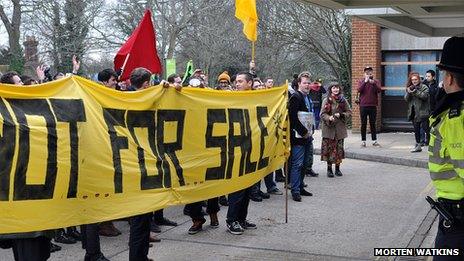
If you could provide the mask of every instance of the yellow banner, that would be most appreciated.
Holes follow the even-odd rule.
[[[181,92],[158,86],[135,92],[118,92],[80,77],[75,76],[36,86],[22,86],[0,85],[0,234],[43,230],[117,219],[147,212],[173,205],[190,203],[226,194],[248,187],[284,164],[285,158],[284,132],[286,115],[287,87],[245,92],[230,92],[190,88],[184,88]]]

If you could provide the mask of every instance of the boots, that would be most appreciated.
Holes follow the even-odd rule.
[[[202,226],[206,221],[207,220],[203,218],[198,220],[193,220],[193,224],[188,231],[188,234],[192,235],[197,233],[202,230]]]
[[[327,175],[329,178],[333,178],[334,176],[332,169],[332,165],[330,164],[328,164],[327,167]]]
[[[114,237],[120,235],[121,233],[114,225],[112,221],[106,221],[108,222],[103,222],[99,224],[99,235],[107,237]]]
[[[219,227],[219,223],[217,213],[210,213],[210,226],[213,228],[217,228]]]
[[[336,165],[335,175],[338,176],[343,176],[342,172],[340,170],[340,166],[338,165]]]

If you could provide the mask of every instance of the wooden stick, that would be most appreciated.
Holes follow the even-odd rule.
[[[256,42],[252,41],[252,61],[256,60],[255,59],[255,43]]]

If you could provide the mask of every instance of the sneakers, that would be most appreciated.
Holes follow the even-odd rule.
[[[195,220],[194,219],[193,224],[188,231],[188,234],[192,235],[197,233],[202,230],[202,226],[206,221],[206,219],[202,218],[204,219],[199,220]]]
[[[311,170],[306,171],[305,175],[308,176],[314,177],[318,177],[320,175],[312,170],[314,169],[309,169]]]
[[[244,230],[238,221],[233,221],[235,222],[229,223],[227,225],[228,231],[232,234],[236,235],[240,235],[243,234]]]
[[[255,202],[262,202],[263,198],[257,193],[253,193],[255,194],[250,194],[249,196],[250,200],[254,201]]]
[[[58,243],[67,244],[75,244],[77,241],[73,238],[69,236],[68,237],[64,230],[65,229],[59,229],[56,234],[54,238],[54,241]]]
[[[361,146],[361,148],[366,148],[366,142],[364,141],[362,141]]]
[[[300,189],[300,195],[303,196],[313,196],[313,194],[309,192],[304,189]]]
[[[414,149],[411,150],[411,153],[420,152],[422,151],[422,149],[420,145],[421,144],[416,144]]]
[[[228,206],[228,201],[226,197],[225,196],[221,196],[219,199],[219,204],[223,206]]]
[[[244,229],[257,229],[257,228],[256,224],[252,223],[247,220],[246,220],[242,222],[239,222],[240,226]]]
[[[283,195],[283,192],[281,191],[276,187],[277,188],[274,188],[268,191],[268,194],[279,195]]]
[[[62,248],[61,246],[57,245],[52,242],[50,242],[51,246],[50,251],[50,253],[53,253],[61,250]]]
[[[381,146],[377,141],[373,141],[372,146],[377,147],[381,147]]]
[[[292,197],[293,200],[297,202],[301,202],[302,200],[301,196],[298,194],[293,194]]]
[[[161,233],[161,228],[153,221],[151,221],[150,224],[150,231],[156,233]]]
[[[156,243],[161,242],[161,239],[160,239],[155,236],[150,235],[149,238],[149,242]]]
[[[259,189],[258,194],[259,196],[264,199],[269,199],[270,197],[269,193],[266,193],[260,190]]]

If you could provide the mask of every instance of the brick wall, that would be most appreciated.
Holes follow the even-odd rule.
[[[358,80],[364,77],[363,69],[367,66],[373,67],[374,71],[374,77],[380,80],[381,78],[381,32],[379,26],[370,22],[361,19],[357,17],[352,17],[352,95],[352,102],[353,106],[352,111],[352,128],[353,132],[360,132],[360,125],[359,106],[354,103],[357,91]],[[378,131],[381,131],[381,97],[379,93],[379,104],[377,112],[377,120],[376,127]],[[370,141],[370,137],[366,138]],[[368,132],[369,130],[369,123],[368,125]]]

